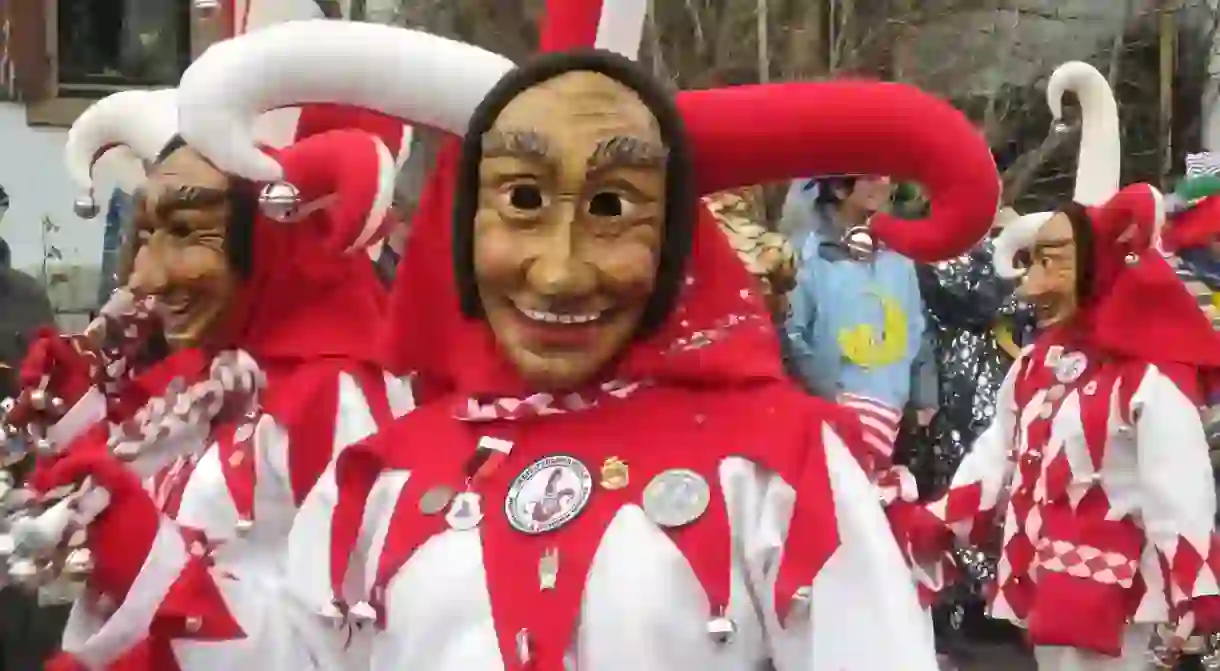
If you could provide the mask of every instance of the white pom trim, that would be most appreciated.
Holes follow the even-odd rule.
[[[601,11],[595,41],[596,48],[614,52],[637,61],[643,34],[643,28],[647,13],[647,0],[601,0]]]
[[[178,131],[178,110],[176,90],[172,89],[132,90],[115,93],[95,102],[80,115],[68,131],[64,154],[67,170],[75,182],[85,191],[91,191],[94,185],[92,173],[95,162],[102,151],[119,146],[126,146],[142,161],[153,161]]]
[[[1038,212],[1021,216],[1006,225],[994,242],[993,265],[998,276],[1007,279],[1014,279],[1023,275],[1022,269],[1017,268],[1014,262],[1017,253],[1030,247],[1034,242],[1040,229],[1055,214],[1051,212]]]
[[[385,216],[392,204],[399,167],[394,157],[383,142],[376,137],[370,136],[374,144],[378,159],[377,190],[362,231],[347,251],[351,252],[368,246],[377,240],[377,235],[381,231]]]
[[[283,181],[282,167],[258,149],[251,130],[256,117],[264,111],[308,103],[328,103],[350,105],[384,113],[412,124],[423,125],[459,135],[464,133],[474,109],[500,78],[515,66],[508,59],[476,47],[419,31],[360,22],[313,20],[279,24],[211,46],[183,75],[179,87],[181,133],[186,141],[223,171],[261,182]],[[364,65],[357,72],[352,69],[353,62]]]

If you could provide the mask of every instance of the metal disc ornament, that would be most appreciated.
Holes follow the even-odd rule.
[[[588,504],[594,485],[590,470],[579,460],[564,454],[541,459],[533,463],[517,476],[511,485],[505,501],[505,513],[510,524],[516,530],[529,534],[541,534],[562,527],[580,514]]]
[[[706,480],[696,472],[685,469],[671,469],[663,472],[654,477],[645,488],[643,492],[643,509],[648,518],[660,527],[674,528],[684,526],[695,521],[705,513],[710,503],[710,489]]]

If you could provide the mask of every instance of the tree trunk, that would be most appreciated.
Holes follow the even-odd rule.
[[[758,78],[760,83],[767,83],[770,79],[770,66],[769,37],[768,33],[769,23],[768,0],[757,0],[756,5],[757,58]]]
[[[1165,190],[1172,169],[1173,151],[1172,135],[1173,123],[1173,82],[1177,39],[1175,13],[1178,4],[1177,0],[1160,0],[1158,20],[1159,26],[1159,114],[1158,153],[1160,157],[1159,179],[1161,188]]]

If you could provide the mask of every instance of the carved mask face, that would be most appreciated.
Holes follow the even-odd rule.
[[[172,350],[199,345],[223,326],[238,280],[228,265],[225,242],[230,212],[229,179],[189,147],[182,147],[154,167],[142,191],[136,195],[135,222],[138,239],[128,284],[136,294],[156,295],[163,309],[163,329]]]
[[[473,234],[475,276],[486,317],[503,351],[531,386],[540,390],[570,389],[587,383],[632,340],[654,287],[664,232],[667,154],[656,118],[632,90],[599,73],[569,72],[525,90],[506,106],[483,139],[483,154],[479,169],[478,205]]]
[[[1078,286],[1077,251],[1071,222],[1066,214],[1057,213],[1042,226],[1033,245],[1018,257],[1018,263],[1026,266],[1026,273],[1018,290],[1018,296],[1033,306],[1040,329],[1067,321],[1076,313],[1078,302]]]

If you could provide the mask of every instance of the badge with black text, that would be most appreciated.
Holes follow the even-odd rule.
[[[572,457],[560,455],[540,459],[532,464],[513,481],[505,501],[505,513],[513,529],[530,534],[541,534],[561,527],[579,515],[587,505],[593,489],[593,481],[590,471],[583,463]]]

